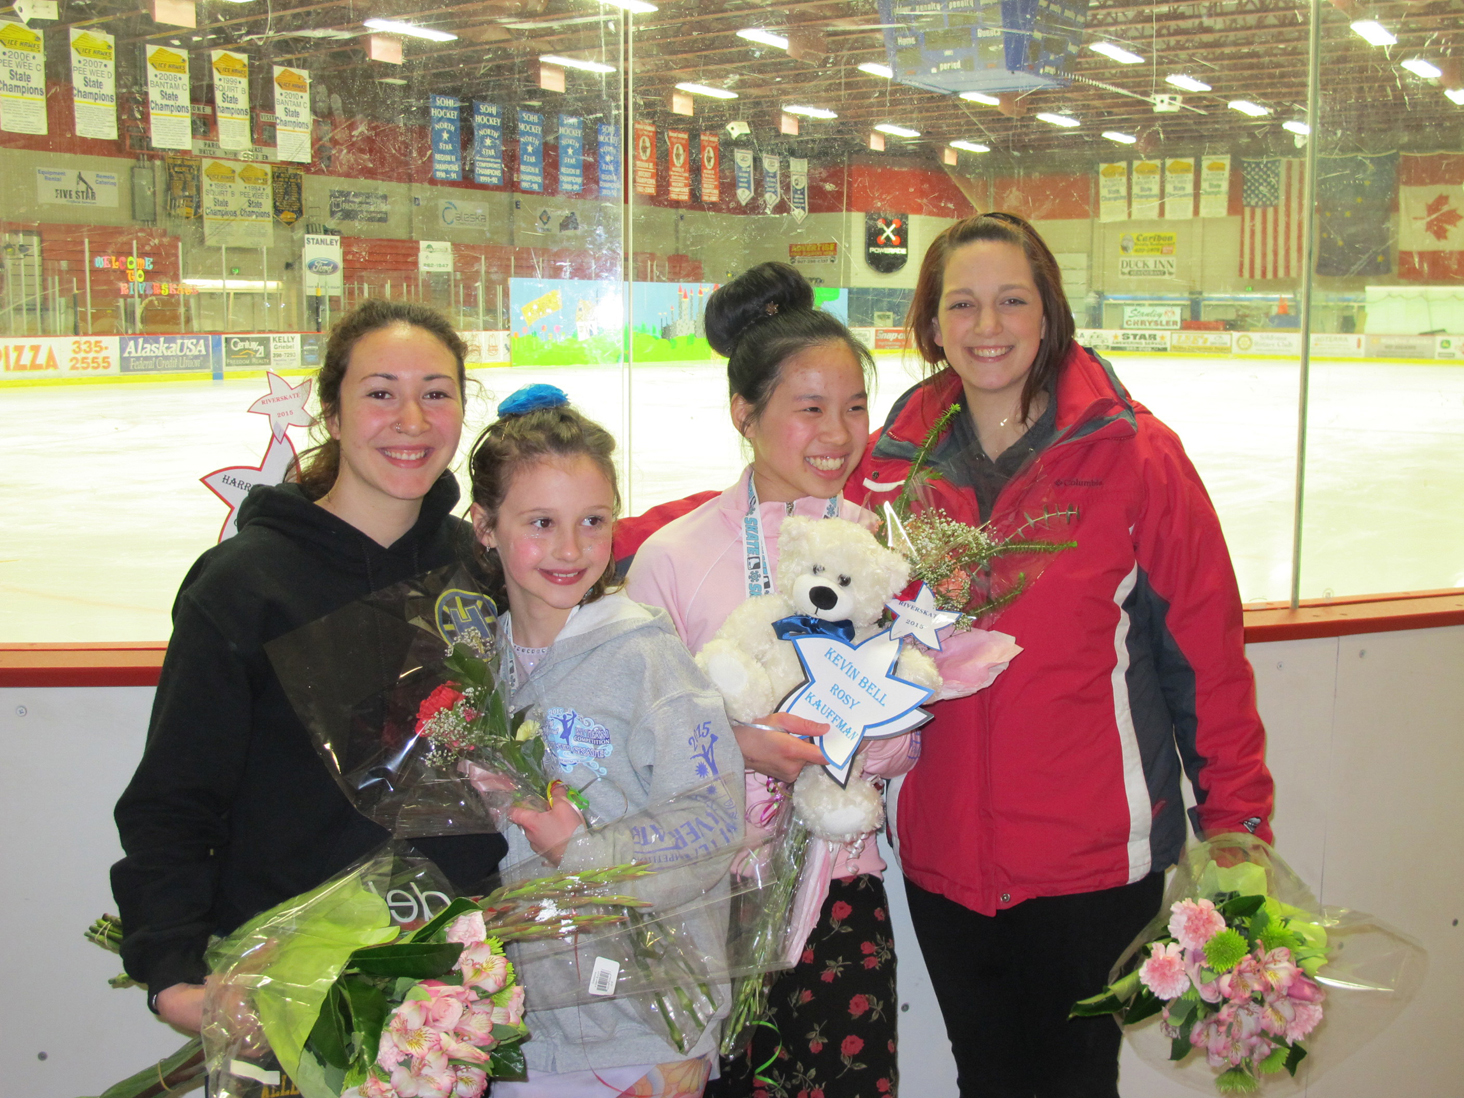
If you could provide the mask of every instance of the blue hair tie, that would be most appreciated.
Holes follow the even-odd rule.
[[[522,415],[535,410],[565,406],[570,403],[569,398],[565,392],[555,386],[547,384],[532,384],[519,389],[503,400],[498,407],[498,417]]]

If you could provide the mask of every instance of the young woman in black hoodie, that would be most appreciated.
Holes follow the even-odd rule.
[[[319,884],[385,842],[388,832],[353,809],[314,750],[265,654],[264,645],[361,597],[465,556],[470,529],[451,514],[460,492],[449,468],[462,429],[465,346],[446,319],[428,308],[402,302],[368,301],[333,327],[316,384],[329,440],[308,455],[298,483],[255,487],[239,511],[237,536],[205,552],[187,574],[173,608],[174,630],[161,673],[143,758],[115,813],[126,857],[112,868],[112,882],[125,933],[121,952],[128,974],[149,986],[149,1005],[171,1024],[196,1032],[201,1020],[206,945],[211,934],[226,934],[259,912]],[[500,835],[416,841],[454,882],[466,886],[493,872],[506,847]]]

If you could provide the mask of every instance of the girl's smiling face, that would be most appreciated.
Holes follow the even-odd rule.
[[[1030,263],[1021,248],[1005,241],[977,240],[957,248],[946,263],[934,339],[961,380],[969,400],[1019,396],[1046,332],[1043,308]]]
[[[476,535],[484,546],[498,551],[513,616],[515,642],[534,648],[551,645],[572,610],[602,575],[610,562],[615,500],[614,487],[591,458],[582,454],[571,457],[545,457],[515,472],[496,516],[491,516],[478,504],[471,508]]]
[[[865,379],[855,352],[841,340],[811,346],[789,357],[783,364],[778,381],[760,414],[752,419],[752,406],[741,396],[732,397],[733,422],[753,446],[753,481],[761,502],[791,502],[803,497],[831,498],[839,492],[862,455],[870,431]]]

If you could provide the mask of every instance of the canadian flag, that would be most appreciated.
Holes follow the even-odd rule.
[[[1400,158],[1399,185],[1398,276],[1403,279],[1448,282],[1464,281],[1464,154],[1405,155]]]

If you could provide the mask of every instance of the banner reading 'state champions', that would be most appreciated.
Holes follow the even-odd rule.
[[[455,97],[435,94],[430,96],[430,109],[433,179],[447,181],[460,181],[462,176],[461,149],[460,100]]]
[[[544,188],[543,175],[543,117],[541,113],[520,108],[518,112],[519,188],[527,192],[542,192]]]
[[[192,148],[188,57],[164,46],[147,46],[146,53],[151,142],[155,148],[188,150]]]
[[[247,55],[222,49],[210,51],[215,93],[215,109],[220,147],[228,150],[252,148],[252,140],[250,128],[249,69]]]
[[[498,104],[482,101],[474,101],[473,107],[474,145],[474,179],[477,184],[489,186],[501,186],[504,182],[503,149],[503,122],[502,107]]]
[[[310,77],[307,71],[281,66],[273,66],[274,78],[277,147],[278,160],[309,163],[312,159],[312,117],[310,111]]]
[[[1099,222],[1112,222],[1125,220],[1128,216],[1129,192],[1129,167],[1127,162],[1099,163]]]
[[[112,35],[100,30],[71,28],[70,33],[70,53],[76,135],[114,141],[118,135],[116,111],[115,64],[115,40]]]
[[[47,133],[44,47],[42,33],[15,22],[0,23],[0,129],[9,132],[43,135]]]
[[[576,116],[561,114],[559,120],[558,152],[559,156],[559,191],[563,194],[576,194],[583,190],[583,120]]]
[[[600,196],[619,198],[622,193],[622,166],[620,140],[620,129],[617,124],[601,123],[597,126],[598,148],[598,176]]]
[[[715,203],[720,201],[719,152],[719,143],[716,134],[701,133],[700,138],[700,161],[701,165],[700,188],[700,195],[702,203]]]

